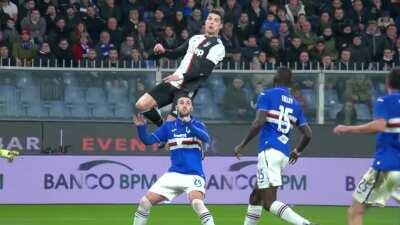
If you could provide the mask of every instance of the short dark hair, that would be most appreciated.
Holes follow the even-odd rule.
[[[282,85],[287,86],[287,87],[291,85],[292,79],[292,72],[289,68],[285,67],[279,67],[277,70],[276,74],[274,77],[274,84],[277,85]]]
[[[209,14],[215,14],[219,16],[221,21],[221,23],[223,23],[223,19],[221,11],[217,10],[218,9],[214,9],[210,11]]]
[[[398,67],[393,69],[392,69],[390,73],[388,74],[387,79],[388,85],[391,87],[389,88],[400,90],[400,68]]]

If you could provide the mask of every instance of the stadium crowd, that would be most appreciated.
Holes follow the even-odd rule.
[[[70,66],[71,60],[75,66],[85,61],[90,67],[101,66],[98,59],[107,61],[103,66],[122,67],[147,67],[155,65],[147,61],[155,43],[161,42],[166,48],[175,48],[194,34],[202,32],[204,19],[212,8],[219,8],[224,14],[224,27],[220,35],[228,54],[222,68],[245,69],[263,69],[277,63],[290,64],[293,68],[308,69],[319,64],[327,68],[331,68],[332,62],[336,62],[335,67],[344,69],[358,67],[366,68],[388,66],[400,63],[400,40],[398,36],[398,28],[400,24],[400,2],[393,0],[325,0],[321,1],[307,0],[231,0],[219,1],[205,0],[200,1],[192,0],[96,0],[27,0],[23,1],[1,0],[0,15],[1,26],[0,31],[0,55],[3,64],[8,63],[19,65],[35,65],[35,61],[47,62],[54,59],[65,62],[56,66]],[[379,63],[370,65],[371,61]],[[164,63],[171,64],[167,59]]]
[[[400,63],[400,38],[398,34],[400,23],[400,1],[394,0],[267,0],[224,0],[219,1],[203,0],[73,0],[0,0],[0,65],[23,66],[100,67],[151,68],[157,65],[164,67],[175,67],[179,61],[163,58],[155,62],[152,57],[152,49],[156,43],[161,43],[167,48],[175,48],[195,34],[201,33],[204,28],[203,23],[209,11],[215,8],[223,12],[224,24],[220,37],[226,49],[226,57],[221,65],[222,69],[271,69],[280,64],[288,65],[292,68],[306,70],[315,68],[336,69],[388,69]],[[198,94],[206,99],[220,99],[216,103],[220,109],[236,118],[250,118],[253,111],[256,94],[264,87],[271,84],[271,80],[263,76],[254,75],[249,79],[242,77],[220,81],[220,78],[211,79],[210,85]],[[349,122],[354,121],[356,117],[353,105],[361,104],[370,112],[371,100],[384,89],[381,83],[376,83],[365,77],[356,77],[345,81],[327,80],[326,87],[328,96],[335,100],[328,100],[344,108],[335,108],[331,118],[336,118],[337,111],[342,109],[340,117]],[[315,113],[315,79],[306,77],[297,79],[294,94],[309,113]],[[137,85],[129,89],[139,90],[144,82],[136,80]],[[218,115],[218,112],[204,112],[205,115]],[[205,109],[214,109],[209,105],[215,103],[209,103]]]

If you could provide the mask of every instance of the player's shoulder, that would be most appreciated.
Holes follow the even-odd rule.
[[[192,118],[192,122],[195,126],[196,125],[204,127],[206,126],[205,123],[193,117]]]
[[[205,35],[203,34],[196,34],[198,35],[194,35],[189,39],[192,40],[201,39],[205,38]]]

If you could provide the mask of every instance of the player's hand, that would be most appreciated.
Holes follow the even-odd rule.
[[[290,154],[289,160],[289,164],[293,165],[294,164],[296,163],[301,153],[296,150],[298,149],[293,149],[293,150]]]
[[[172,74],[164,78],[163,79],[164,82],[169,83],[169,82],[182,80],[182,79],[179,75],[175,74]]]
[[[234,150],[234,154],[237,159],[240,160],[241,155],[242,156],[241,152],[243,151],[244,147],[240,144],[236,146],[235,146]]]
[[[163,44],[157,43],[154,48],[154,50],[153,48],[154,53],[158,54],[162,54],[165,53],[166,50],[165,49],[162,45]]]
[[[334,131],[335,134],[342,134],[348,132],[349,127],[345,125],[339,125],[335,127],[333,131]]]
[[[141,126],[146,124],[146,121],[144,117],[141,113],[136,114],[138,115],[134,115],[133,120],[134,124],[137,126]]]

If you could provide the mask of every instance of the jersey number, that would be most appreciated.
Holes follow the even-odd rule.
[[[282,105],[279,106],[280,114],[279,112],[278,127],[278,131],[279,131],[284,134],[290,133],[289,132],[291,127],[290,123],[290,119],[289,117],[292,112],[293,114],[293,109],[291,108],[285,107]]]

